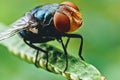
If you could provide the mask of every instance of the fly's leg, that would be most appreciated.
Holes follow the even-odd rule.
[[[43,49],[36,46],[31,43],[32,42],[28,43],[24,38],[24,41],[27,45],[36,50],[37,50],[37,52],[35,62],[35,66],[38,67],[38,60],[37,60],[39,53],[39,51],[43,51],[41,52],[45,53],[46,57],[46,69],[49,70],[48,67],[48,52],[44,50]]]
[[[66,63],[65,68],[63,71],[64,72],[67,70],[68,66],[68,54],[65,46],[62,39],[61,38],[57,40],[61,43],[61,44],[63,48],[65,56]]]
[[[69,38],[67,39],[74,38],[79,38],[81,41],[79,49],[79,53],[78,54],[81,59],[84,60],[83,56],[82,58],[82,53],[83,41],[83,37],[81,35],[75,34],[65,34],[64,36]],[[69,40],[68,40],[66,44],[66,48],[67,47]]]
[[[65,47],[67,49],[68,44],[70,40],[69,36],[66,42]]]

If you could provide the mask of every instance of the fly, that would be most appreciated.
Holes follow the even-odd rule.
[[[40,51],[44,52],[46,56],[46,69],[48,69],[48,51],[46,51],[43,49],[33,44],[35,43],[44,43],[49,41],[56,40],[61,44],[64,52],[66,63],[66,64],[65,68],[63,72],[65,72],[67,70],[68,66],[68,59],[67,46],[70,40],[70,38],[76,38],[80,39],[81,43],[80,44],[79,53],[78,53],[80,58],[83,60],[85,59],[82,56],[82,55],[83,37],[79,34],[72,34],[72,32],[78,29],[82,24],[82,16],[80,12],[79,14],[79,10],[77,6],[71,2],[63,2],[59,4],[48,4],[40,6],[39,6],[28,12],[23,17],[19,19],[13,24],[12,24],[10,28],[0,33],[0,40],[2,40],[10,37],[16,34],[19,34],[22,38],[25,43],[29,46],[36,50],[37,51],[35,63],[36,67],[38,64],[36,63],[38,63],[37,59],[39,52]],[[65,44],[64,44],[62,39],[63,37],[67,37],[68,38]]]

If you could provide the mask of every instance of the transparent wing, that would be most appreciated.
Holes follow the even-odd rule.
[[[28,11],[25,15],[24,17],[23,15],[23,17],[19,19],[11,25],[9,26],[11,27],[2,32],[0,32],[0,41],[4,39],[8,38],[14,35],[22,30],[29,28],[31,25],[31,27],[37,25],[37,23],[35,23],[34,19],[33,21],[33,15],[29,12]]]

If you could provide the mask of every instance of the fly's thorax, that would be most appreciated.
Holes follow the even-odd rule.
[[[47,4],[43,6],[39,6],[33,9],[31,12],[33,15],[39,22],[42,26],[47,25],[49,25],[52,17],[54,16],[54,14],[59,6],[59,4]]]

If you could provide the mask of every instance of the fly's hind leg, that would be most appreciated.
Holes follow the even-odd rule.
[[[37,52],[35,60],[35,66],[38,67],[39,61],[37,60],[39,53],[40,50],[42,52],[45,53],[46,57],[46,69],[49,70],[48,67],[48,52],[44,50],[43,49],[38,47],[34,45],[30,42],[27,42],[24,38],[24,41],[27,45],[36,50],[37,50]]]

